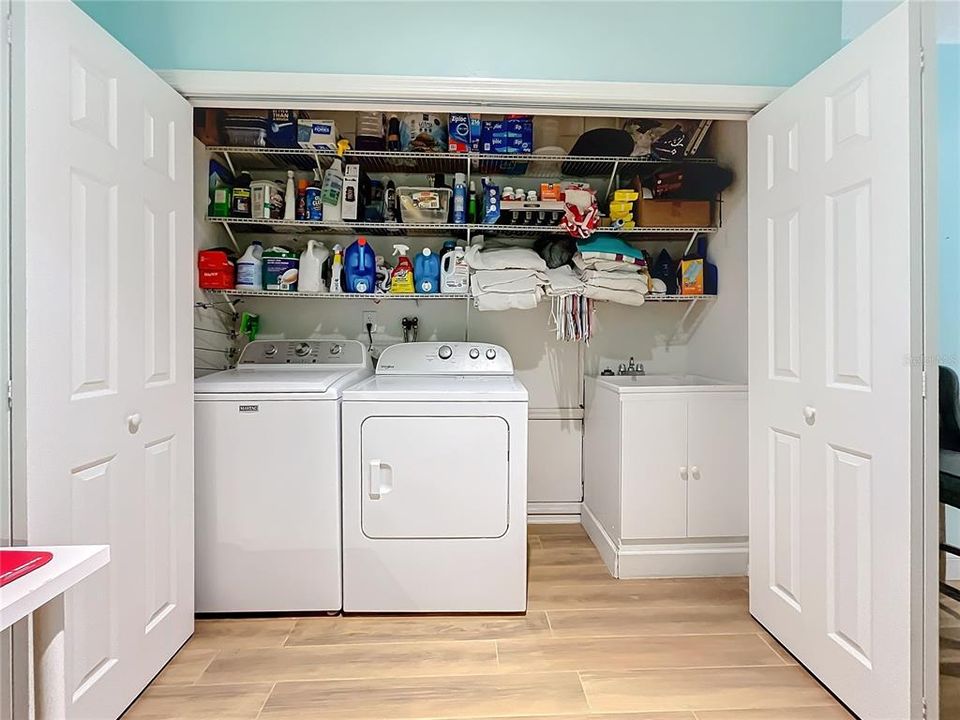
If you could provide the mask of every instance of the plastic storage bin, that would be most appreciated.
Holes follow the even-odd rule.
[[[406,223],[419,223],[436,224],[447,223],[449,216],[449,206],[452,190],[448,188],[422,187],[398,187],[397,191],[402,221]]]
[[[267,143],[267,118],[227,116],[224,120],[223,128],[229,145],[245,147],[265,147]]]

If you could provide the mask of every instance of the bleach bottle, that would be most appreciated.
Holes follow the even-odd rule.
[[[262,260],[263,248],[261,242],[254,240],[237,262],[237,270],[236,289],[263,290],[263,264]]]
[[[465,249],[459,246],[444,254],[441,264],[441,273],[440,284],[442,293],[462,294],[468,292],[469,286],[469,268],[465,256]]]
[[[365,238],[361,236],[345,250],[344,257],[345,291],[351,293],[373,293],[376,285],[376,261],[375,254]]]
[[[429,248],[425,248],[414,258],[414,275],[416,292],[426,294],[439,292],[440,282],[440,262],[438,256]]]

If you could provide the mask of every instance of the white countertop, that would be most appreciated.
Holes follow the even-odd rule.
[[[603,376],[587,377],[589,381],[595,382],[597,386],[621,394],[644,393],[682,392],[742,392],[747,390],[747,386],[716,379],[695,375],[665,374],[649,374],[640,376]]]
[[[0,588],[0,630],[6,629],[101,568],[108,564],[110,557],[109,545],[77,545],[73,546],[21,547],[5,547],[4,550],[50,552],[54,556],[48,563]]]

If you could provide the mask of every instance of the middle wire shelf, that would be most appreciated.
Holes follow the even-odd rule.
[[[322,299],[377,302],[384,300],[391,301],[421,301],[468,300],[474,297],[471,293],[451,293],[447,294],[435,293],[428,294],[422,293],[400,294],[378,293],[353,293],[307,292],[272,290],[227,289],[212,291],[222,294],[225,298],[238,297],[269,297],[291,299]],[[681,303],[715,299],[717,295],[673,295],[649,293],[645,296],[645,302]]]
[[[441,235],[469,232],[473,235],[509,235],[528,236],[538,234],[561,234],[567,232],[560,226],[532,226],[505,224],[403,223],[304,221],[296,220],[272,220],[245,218],[208,216],[206,221],[237,227],[249,232],[260,232],[289,228],[291,232],[319,232],[335,234],[366,234],[374,236]],[[687,236],[696,233],[715,233],[718,229],[717,225],[700,227],[638,227],[626,229],[598,228],[595,232],[601,234],[640,236],[647,234]]]

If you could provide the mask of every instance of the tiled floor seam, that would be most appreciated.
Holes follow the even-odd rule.
[[[259,720],[266,705],[273,693],[276,688],[277,683],[275,681],[272,685],[270,690],[265,697],[254,719],[255,720]]]
[[[209,660],[204,667],[197,676],[189,685],[196,686],[199,682],[203,675],[209,668],[215,659],[220,655],[221,651],[217,649]]]
[[[781,652],[767,639],[763,633],[755,633],[760,639],[765,644],[779,657],[783,665],[788,666],[796,666],[797,664],[791,656],[789,660],[781,654]]]

